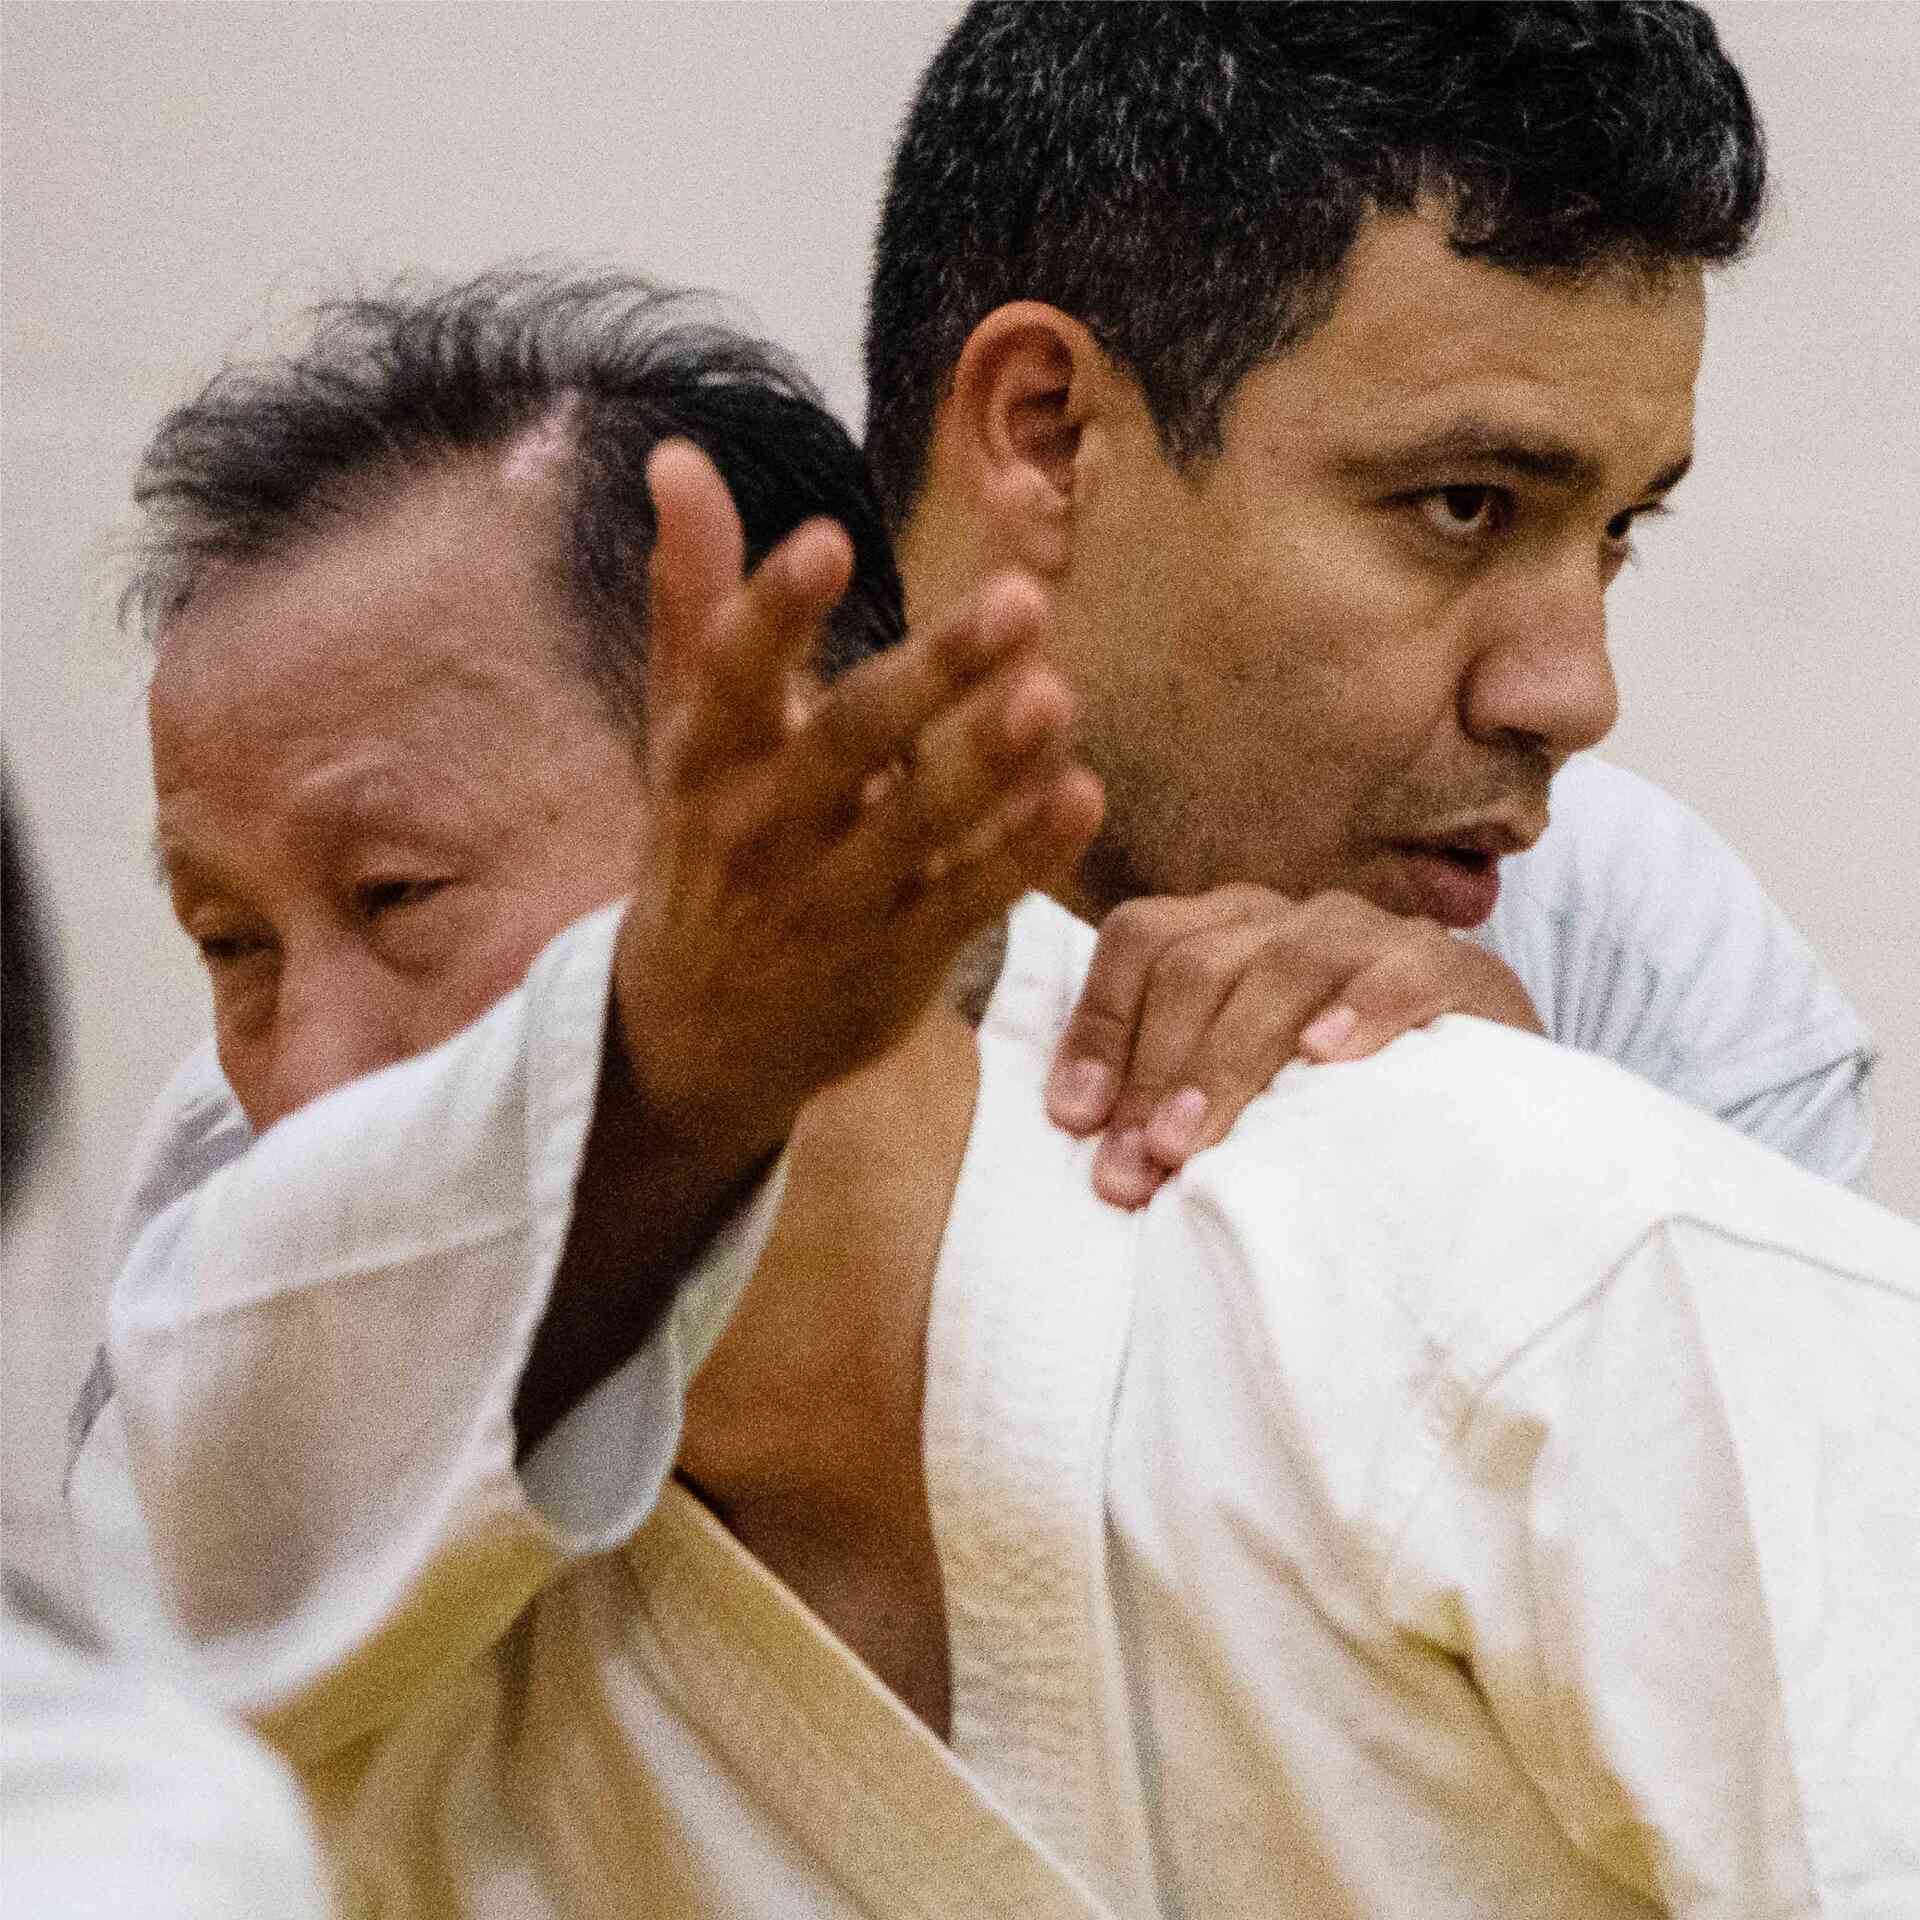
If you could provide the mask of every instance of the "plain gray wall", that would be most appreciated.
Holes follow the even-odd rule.
[[[76,1067],[65,1121],[25,1219],[8,1237],[3,1369],[8,1519],[30,1543],[51,1524],[62,1414],[96,1337],[98,1244],[135,1128],[165,1073],[205,1029],[201,980],[152,877],[140,662],[113,630],[113,529],[126,525],[126,477],[149,427],[221,359],[315,295],[412,266],[454,272],[529,253],[613,260],[740,295],[746,315],[800,353],[850,419],[860,411],[857,347],[868,235],[891,137],[915,76],[958,8],[948,4],[54,4],[9,0],[5,7],[0,282],[4,304],[4,741],[63,929]],[[1617,590],[1615,634],[1627,716],[1608,752],[1690,800],[1736,842],[1827,959],[1881,1035],[1879,1195],[1920,1214],[1920,1007],[1909,960],[1920,944],[1916,514],[1916,307],[1920,283],[1912,107],[1920,95],[1920,10],[1903,0],[1726,1],[1714,10],[1768,118],[1779,184],[1774,216],[1754,260],[1716,283],[1701,400],[1700,467]]]

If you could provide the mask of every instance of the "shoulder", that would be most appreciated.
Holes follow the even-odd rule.
[[[1761,1340],[1760,1304],[1786,1283],[1808,1295],[1831,1279],[1885,1292],[1912,1328],[1920,1319],[1920,1230],[1601,1061],[1489,1023],[1453,1015],[1359,1063],[1286,1068],[1219,1147],[1196,1157],[1153,1201],[1142,1233],[1138,1325],[1154,1350],[1205,1357],[1179,1365],[1206,1402],[1257,1409],[1237,1441],[1269,1478],[1303,1481],[1376,1571],[1385,1566],[1394,1530],[1445,1451],[1532,1356],[1605,1310],[1623,1277],[1657,1273],[1657,1290],[1683,1317],[1710,1268],[1716,1306]],[[1645,1391],[1658,1398],[1656,1364]]]
[[[1591,926],[1649,933],[1734,909],[1773,908],[1757,878],[1731,845],[1697,812],[1649,780],[1588,754],[1569,761],[1553,782],[1551,824],[1537,846],[1506,864],[1519,900],[1573,914]],[[1673,882],[1684,876],[1689,883],[1684,900],[1676,898]]]
[[[1691,1220],[1756,1247],[1777,1248],[1843,1268],[1911,1274],[1920,1269],[1920,1233],[1611,1064],[1490,1023],[1455,1016],[1403,1037],[1368,1061],[1285,1070],[1218,1149],[1198,1157],[1175,1187],[1185,1226],[1231,1244],[1252,1285],[1335,1294],[1362,1316],[1383,1308],[1460,1348],[1469,1328],[1490,1359],[1511,1351],[1593,1289],[1668,1222]]]
[[[1029,893],[1016,902],[1008,917],[1000,968],[979,1030],[1018,1040],[1041,1052],[1048,1052],[1065,1029],[1092,960],[1097,938],[1095,930],[1045,894]]]
[[[1742,1013],[1757,1020],[1799,1019],[1815,1013],[1852,1014],[1815,954],[1735,849],[1697,813],[1647,779],[1584,755],[1565,766],[1553,785],[1551,826],[1536,846],[1504,864],[1501,898],[1482,934],[1482,944],[1572,974],[1599,961],[1684,987],[1705,982],[1771,987],[1771,1002],[1743,1004]]]
[[[1741,1106],[1836,1065],[1864,1074],[1873,1048],[1865,1025],[1811,947],[1732,847],[1701,816],[1649,781],[1584,755],[1564,768],[1553,786],[1553,823],[1536,847],[1505,864],[1500,902],[1476,939],[1514,967],[1556,1041],[1609,1057],[1698,1105],[1732,1117]],[[1792,1152],[1790,1139],[1771,1143]]]

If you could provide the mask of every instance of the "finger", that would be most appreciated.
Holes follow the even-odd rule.
[[[1317,1061],[1353,1060],[1369,1056],[1403,1034],[1451,1012],[1470,1013],[1537,1033],[1544,1031],[1522,984],[1503,962],[1427,923],[1409,923],[1408,938],[1359,974],[1301,1036],[1301,1054]]]
[[[1186,1080],[1160,1100],[1142,1127],[1144,1150],[1163,1168],[1176,1171],[1191,1157],[1222,1140],[1249,1103],[1269,1086],[1275,1073],[1294,1056],[1297,1032],[1315,1011],[1295,1000],[1277,1007],[1265,991],[1233,993],[1192,1058]]]
[[[659,529],[650,568],[649,699],[651,743],[657,777],[665,784],[692,788],[720,768],[771,750],[798,724],[806,708],[797,691],[817,650],[821,629],[846,589],[852,566],[850,542],[829,520],[808,521],[789,534],[745,581],[741,577],[744,551],[738,518],[721,477],[706,455],[686,441],[669,441],[656,448],[647,465]]]
[[[1020,647],[920,733],[912,758],[878,781],[869,777],[858,790],[845,785],[837,808],[829,788],[818,795],[822,845],[802,850],[807,859],[834,861],[838,894],[849,912],[882,912],[949,866],[968,864],[998,836],[993,821],[1013,798],[1066,766],[1073,701],[1065,680],[1029,647]]]
[[[1054,885],[1083,853],[1098,826],[1104,800],[1097,779],[1078,766],[1043,775],[1005,802],[995,817],[993,833],[982,835],[974,858],[950,866],[895,902],[885,919],[891,945],[889,964],[903,977],[918,977],[931,985],[945,978],[959,953],[986,928],[1002,918],[1025,892]]]
[[[1147,1151],[1170,1168],[1219,1141],[1245,1107],[1300,1050],[1304,1034],[1312,1030],[1376,961],[1383,941],[1405,944],[1407,924],[1362,903],[1326,895],[1302,906],[1292,920],[1274,929],[1243,969],[1186,1062],[1144,1124]],[[1342,1037],[1329,1025],[1329,1038]]]
[[[1073,766],[1039,773],[1006,799],[976,835],[966,857],[945,862],[895,907],[899,919],[930,945],[959,947],[1026,893],[1055,885],[1082,854],[1097,828],[1104,802],[1099,782],[1083,768]]]
[[[1143,1122],[1155,1102],[1142,1096],[1142,1074],[1162,1087],[1197,1036],[1197,1025],[1163,1005],[1159,1025],[1149,1011],[1150,986],[1167,953],[1178,943],[1191,939],[1219,941],[1235,928],[1294,911],[1293,904],[1271,890],[1243,883],[1230,883],[1198,896],[1126,901],[1105,917],[1086,983],[1055,1052],[1046,1092],[1049,1116],[1067,1131],[1084,1135],[1102,1126]]]
[[[1273,944],[1271,921],[1247,921],[1238,925],[1210,926],[1166,945],[1156,958],[1146,981],[1134,1045],[1115,1110],[1115,1124],[1143,1124],[1170,1094],[1190,1083],[1193,1060],[1229,1000]]]
[[[1026,892],[1051,890],[1067,877],[1092,841],[1105,808],[1101,783],[1086,768],[1071,764],[1036,768],[1007,800],[959,846],[943,851],[926,869],[928,887],[953,890],[961,900],[983,887],[1010,905]]]
[[[1084,849],[1082,818],[1090,802],[1096,820],[1100,803],[1099,783],[1065,758],[1064,738],[1055,731],[1070,708],[1064,687],[1050,671],[1044,675],[1045,711],[1037,717],[1048,728],[1036,745],[1022,744],[1023,734],[984,749],[963,776],[950,770],[944,799],[966,801],[934,822],[934,803],[916,794],[924,776],[918,763],[837,845],[823,851],[816,862],[827,878],[822,894],[840,914],[865,918],[895,916],[919,907],[928,894],[961,901],[982,874],[1007,873],[1001,907],[1031,887],[1053,884]],[[1036,722],[1015,703],[1015,729]]]
[[[1142,1133],[1138,1128],[1117,1128],[1104,1135],[1095,1154],[1091,1172],[1093,1186],[1100,1197],[1111,1204],[1130,1209],[1145,1205],[1168,1176],[1166,1169],[1155,1163],[1146,1151]]]
[[[1359,1015],[1351,1004],[1340,1003],[1325,1008],[1302,1030],[1297,1050],[1300,1056],[1324,1064],[1338,1059],[1359,1024]]]
[[[807,708],[818,698],[817,663],[823,652],[826,625],[848,590],[854,566],[851,540],[837,522],[817,517],[801,523],[764,557],[747,580],[739,631],[731,636],[727,654],[730,667],[756,682],[780,668],[805,687]]]
[[[846,587],[852,563],[850,541],[835,523],[814,519],[795,529],[767,556],[746,583],[716,613],[703,661],[705,700],[693,710],[682,748],[681,783],[690,787],[756,757],[773,753],[804,726],[815,704],[813,674],[825,628]]]
[[[649,703],[655,710],[670,710],[684,698],[683,686],[704,648],[710,625],[723,603],[741,584],[744,547],[738,517],[723,481],[707,456],[687,440],[673,438],[657,445],[647,460],[646,473],[656,519],[656,536],[649,564]]]
[[[1356,975],[1301,1036],[1301,1053],[1319,1063],[1365,1058],[1401,1035],[1426,1024],[1474,997],[1465,972],[1458,966],[1453,940],[1436,928],[1408,922],[1406,938]]]
[[[919,759],[925,731],[1007,663],[1035,645],[1050,614],[1050,604],[1036,583],[1009,575],[987,584],[960,615],[927,637],[914,636],[841,677],[808,713],[804,741],[788,779],[788,807],[796,828],[809,825],[816,833],[844,830],[863,806],[873,807],[886,797],[891,781],[875,778]]]
[[[1187,921],[1185,902],[1156,899],[1124,902],[1105,915],[1085,982],[1055,1051],[1045,1091],[1046,1109],[1055,1125],[1082,1137],[1106,1125],[1112,1116],[1131,1055],[1153,961]]]
[[[660,441],[647,458],[646,473],[656,518],[656,535],[649,580],[651,599],[674,617],[690,614],[696,624],[704,609],[739,586],[744,572],[744,545],[739,519],[724,481],[706,452],[682,437]]]
[[[879,864],[904,872],[936,857],[964,859],[966,842],[1034,769],[1065,764],[1072,711],[1072,696],[1062,676],[1033,656],[1014,659],[924,729],[911,762],[898,769],[868,809],[863,827]]]

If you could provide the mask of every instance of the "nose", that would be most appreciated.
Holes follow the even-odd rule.
[[[1556,572],[1535,572],[1493,585],[1481,614],[1480,642],[1462,689],[1462,725],[1475,739],[1547,752],[1556,764],[1604,739],[1618,717],[1618,693],[1608,651],[1604,598],[1606,582],[1588,559],[1571,562]]]
[[[402,1058],[410,1049],[389,985],[363,955],[337,950],[283,962],[271,1012],[264,1026],[236,1042],[231,1062],[223,1035],[222,1064],[251,1126],[258,1132],[336,1088]]]

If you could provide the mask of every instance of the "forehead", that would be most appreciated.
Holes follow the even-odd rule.
[[[257,721],[262,709],[333,710],[367,698],[564,674],[573,622],[559,582],[556,531],[540,497],[489,460],[435,471],[267,559],[236,563],[213,572],[159,634],[152,687],[155,713],[169,720]]]
[[[288,818],[299,806],[318,808],[343,794],[422,793],[435,786],[531,783],[581,741],[597,742],[613,730],[574,660],[579,635],[558,579],[555,528],[542,492],[490,462],[425,476],[394,498],[267,561],[237,564],[213,576],[161,633],[148,701],[163,839],[188,819]]]
[[[1228,425],[1298,447],[1322,446],[1354,457],[1446,432],[1465,420],[1523,443],[1557,447],[1595,479],[1637,488],[1686,457],[1691,442],[1692,398],[1704,334],[1704,292],[1699,269],[1679,266],[1656,280],[1619,270],[1580,280],[1525,275],[1455,255],[1439,212],[1374,217],[1363,226],[1344,268],[1340,291],[1329,317],[1297,347],[1246,378],[1229,409]]]

